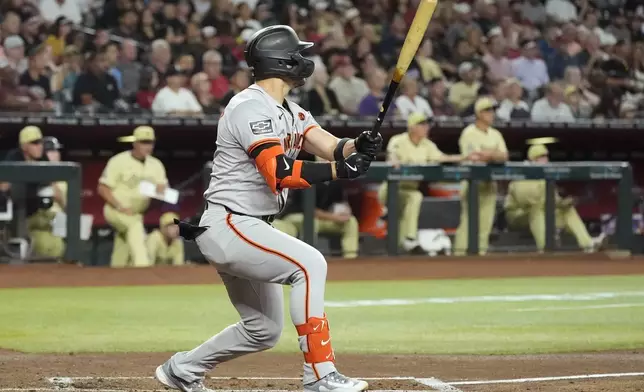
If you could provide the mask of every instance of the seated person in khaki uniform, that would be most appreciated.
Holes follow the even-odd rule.
[[[462,154],[468,156],[468,161],[487,163],[501,163],[508,160],[508,150],[502,134],[496,129],[492,127],[495,117],[495,113],[497,106],[496,101],[488,97],[483,97],[476,101],[474,108],[476,118],[474,123],[464,128],[459,139],[459,147]],[[479,254],[486,254],[489,246],[489,237],[494,221],[496,207],[497,185],[496,181],[480,181],[479,186]],[[468,245],[468,205],[467,201],[468,187],[467,181],[463,181],[461,188],[461,201],[460,222],[455,235],[454,250],[454,255],[465,255]]]
[[[143,223],[143,216],[149,204],[149,198],[140,193],[139,186],[142,181],[147,181],[155,184],[157,193],[161,194],[165,191],[168,182],[164,166],[161,161],[151,155],[154,148],[155,137],[154,130],[148,126],[138,126],[131,137],[134,141],[132,150],[124,151],[110,158],[99,180],[98,193],[105,201],[104,212],[105,220],[115,229],[114,244],[111,260],[111,267],[123,267],[128,266],[143,267],[151,265],[145,244],[145,231]]]
[[[521,181],[510,181],[504,207],[508,224],[512,228],[520,228],[529,227],[532,233],[539,251],[543,251],[545,244],[545,198],[546,180],[519,180]],[[579,216],[574,206],[574,201],[571,197],[561,198],[557,193],[555,202],[556,208],[555,215],[557,228],[567,230],[574,235],[580,247],[586,251],[593,251],[601,240],[597,241],[590,236],[583,222]],[[537,163],[545,163],[549,162],[547,146],[541,145],[533,145],[528,150],[528,160]]]
[[[38,254],[58,258],[64,255],[65,246],[63,238],[53,235],[53,231],[52,222],[58,212],[64,212],[68,186],[65,181],[52,183],[52,187],[54,191],[53,205],[48,209],[41,209],[36,213],[28,218],[27,225],[34,244],[34,251]],[[63,146],[56,137],[43,137],[43,147],[45,155],[48,161],[53,162],[61,162],[61,155],[60,151]]]
[[[25,199],[16,202],[24,202],[27,216],[27,228],[31,240],[34,253],[40,256],[54,258],[60,258],[64,256],[65,246],[63,239],[53,234],[52,222],[58,207],[59,211],[64,205],[66,194],[66,186],[64,182],[64,193],[56,190],[61,187],[54,184],[54,195],[53,199],[38,197],[39,190],[50,184],[40,184],[26,183],[25,188]],[[53,150],[53,146],[50,146],[48,154],[44,155],[44,140],[41,130],[35,126],[25,126],[19,134],[19,149],[12,150],[5,156],[5,161],[20,162],[32,162],[49,161],[48,156],[55,159],[60,160],[60,154]],[[0,183],[0,191],[10,191],[11,183]]]
[[[354,258],[358,256],[359,238],[359,225],[356,217],[352,215],[351,209],[346,201],[341,182],[335,181],[328,183],[316,184],[316,204],[314,226],[316,233],[340,234],[341,238],[342,253],[344,258]],[[297,238],[302,232],[304,220],[304,215],[302,211],[302,191],[292,191],[288,198],[293,200],[287,207],[281,218],[274,221],[273,226],[278,230]]]
[[[402,165],[421,165],[431,163],[460,162],[464,159],[461,155],[446,155],[428,138],[431,126],[432,120],[422,113],[412,113],[407,120],[409,131],[393,136],[387,146],[387,161],[395,167]],[[420,181],[401,181],[399,191],[399,207],[400,211],[399,242],[406,251],[417,252],[422,251],[417,239],[418,229],[418,220],[423,194],[418,190]],[[379,190],[379,199],[384,205],[387,201],[387,183],[385,182]]]
[[[160,217],[159,228],[150,233],[146,240],[146,244],[150,260],[153,265],[185,265],[184,254],[184,246],[182,238],[179,237],[179,227],[174,223],[174,219],[179,219],[178,215],[171,212],[167,212]]]

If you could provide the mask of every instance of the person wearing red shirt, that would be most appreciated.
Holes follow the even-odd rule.
[[[230,90],[230,84],[227,78],[222,73],[222,57],[218,51],[210,50],[203,54],[203,70],[208,76],[211,86],[211,92],[216,99],[219,100]]]

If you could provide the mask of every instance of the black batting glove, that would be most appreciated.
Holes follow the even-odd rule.
[[[367,172],[372,160],[369,156],[359,153],[353,153],[343,160],[333,162],[336,164],[336,174],[337,178],[348,179],[353,179],[358,177]]]
[[[371,135],[371,131],[367,130],[362,132],[358,137],[354,139],[354,142],[356,150],[359,153],[371,156],[373,161],[376,155],[382,150],[383,139],[380,133],[378,133],[374,136]]]

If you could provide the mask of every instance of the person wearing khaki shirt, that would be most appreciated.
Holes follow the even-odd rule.
[[[490,163],[500,163],[508,160],[508,150],[502,134],[490,125],[494,122],[496,106],[496,101],[488,97],[477,99],[474,107],[476,118],[475,122],[463,129],[459,139],[460,154],[468,156],[468,161]],[[481,181],[479,187],[479,254],[487,253],[489,242],[489,237],[494,221],[497,191],[497,183],[493,181]],[[468,182],[463,180],[461,190],[461,202],[460,223],[455,234],[454,249],[455,255],[462,255],[466,253],[468,245],[468,205],[467,201],[468,187]]]
[[[411,113],[407,120],[409,131],[393,136],[387,146],[387,161],[395,167],[402,165],[424,165],[430,163],[459,162],[463,159],[461,155],[446,155],[428,138],[432,121],[423,113]],[[419,189],[420,181],[401,181],[399,185],[399,207],[400,211],[399,236],[399,242],[406,251],[415,253],[421,250],[418,241],[418,219],[423,196]],[[385,182],[379,190],[379,199],[384,205],[387,201],[387,183]]]
[[[174,220],[179,220],[178,214],[169,212],[162,215],[159,222],[159,229],[155,230],[149,234],[146,240],[146,244],[150,260],[153,265],[185,265],[184,252],[184,245],[182,240],[179,236],[179,229]]]
[[[168,182],[165,169],[161,161],[151,155],[154,148],[155,137],[154,130],[148,126],[140,126],[135,129],[132,137],[134,141],[132,150],[124,151],[110,158],[99,180],[98,193],[106,202],[103,212],[106,220],[115,230],[114,246],[111,259],[111,266],[116,267],[134,266],[141,267],[151,265],[145,244],[145,232],[143,222],[143,216],[149,204],[149,198],[140,193],[139,186],[142,181],[148,181],[156,185],[156,190],[159,195],[164,192]]]
[[[456,108],[457,112],[462,113],[475,102],[481,83],[476,80],[476,72],[472,63],[468,62],[464,62],[459,66],[458,71],[461,80],[453,85],[450,89],[448,95],[448,101]]]
[[[529,227],[539,251],[543,251],[545,244],[545,198],[546,180],[523,180],[510,182],[504,206],[508,225],[512,228]],[[574,206],[574,199],[568,197],[562,198],[556,193],[555,198],[555,209],[556,228],[565,229],[574,235],[579,246],[586,251],[593,251],[598,242],[590,236],[585,225],[579,216]],[[528,150],[528,159],[536,164],[548,163],[548,148],[544,145],[533,145]]]

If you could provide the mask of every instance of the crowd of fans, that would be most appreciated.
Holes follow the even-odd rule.
[[[0,111],[48,111],[62,113],[152,112],[157,115],[191,116],[220,113],[232,96],[252,83],[252,76],[243,60],[244,43],[261,27],[278,23],[290,24],[303,39],[317,43],[307,54],[316,61],[316,70],[305,86],[291,92],[291,98],[316,115],[372,116],[378,112],[390,74],[416,9],[418,0],[296,0],[287,2],[282,0],[5,0],[0,3]],[[391,114],[405,117],[414,111],[433,116],[471,116],[476,98],[489,95],[499,103],[497,115],[501,120],[528,119],[535,121],[570,122],[586,118],[638,118],[644,107],[644,3],[639,0],[441,0],[422,44],[402,84]]]

